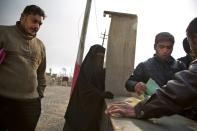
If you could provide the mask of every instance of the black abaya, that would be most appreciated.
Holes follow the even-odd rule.
[[[104,73],[103,64],[104,58],[105,48],[99,45],[93,45],[90,49],[85,58],[81,66],[81,67],[77,81],[69,102],[65,116],[66,123],[65,124],[64,131],[98,131],[100,122],[101,116],[102,107],[104,102],[104,95],[103,97],[104,89]]]

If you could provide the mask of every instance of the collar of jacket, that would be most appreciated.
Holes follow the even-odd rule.
[[[169,65],[173,64],[175,59],[171,56],[166,60],[161,59],[157,54],[154,54],[154,58],[159,62],[165,64],[169,64]]]
[[[29,40],[30,40],[36,37],[36,35],[31,35],[25,31],[23,27],[21,26],[20,21],[17,21],[16,24],[17,31],[19,31],[19,32],[22,36],[24,39]]]

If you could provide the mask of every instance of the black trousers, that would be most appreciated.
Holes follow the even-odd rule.
[[[35,99],[21,100],[17,100],[0,97],[0,131],[35,131],[35,129],[41,113],[41,102],[40,98]]]

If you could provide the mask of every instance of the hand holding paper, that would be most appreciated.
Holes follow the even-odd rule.
[[[147,95],[151,95],[155,93],[156,91],[156,89],[160,88],[158,84],[152,79],[150,78],[146,84],[147,89],[146,90],[145,94]]]

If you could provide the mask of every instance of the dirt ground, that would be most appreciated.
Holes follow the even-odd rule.
[[[42,112],[37,126],[36,131],[62,131],[64,123],[64,114],[66,110],[70,95],[70,87],[60,86],[47,86],[46,90],[45,91],[45,96],[42,100]]]

